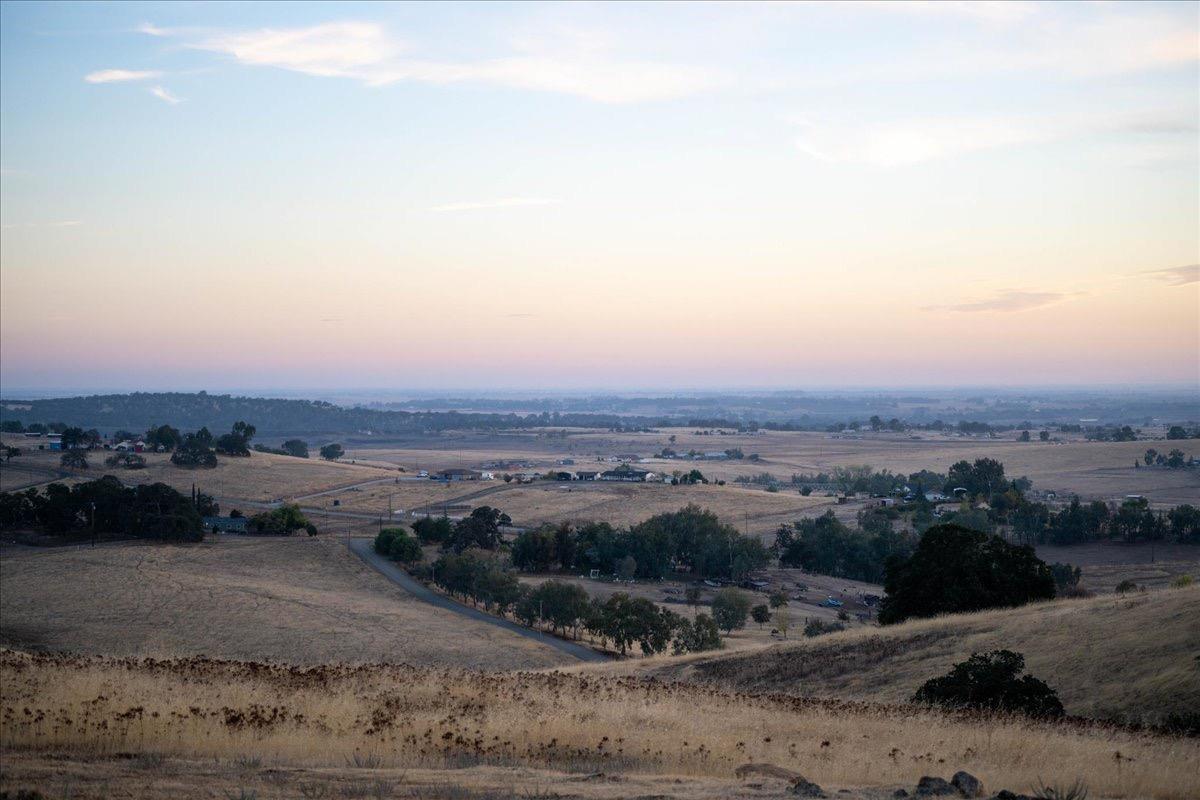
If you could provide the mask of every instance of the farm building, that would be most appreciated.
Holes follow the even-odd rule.
[[[248,518],[242,517],[207,516],[202,518],[202,523],[205,529],[209,530],[215,533],[246,533]]]
[[[578,480],[583,481],[596,481],[600,473],[596,471],[592,471],[578,471],[576,474]]]
[[[634,482],[645,482],[649,473],[646,471],[633,468],[623,464],[622,466],[612,470],[608,470],[601,473],[598,480],[607,481]]]
[[[444,480],[451,481],[457,481],[480,480],[482,477],[482,473],[478,471],[464,468],[449,468],[441,471],[437,473],[438,477]]]

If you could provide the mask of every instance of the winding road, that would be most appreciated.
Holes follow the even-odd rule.
[[[352,539],[347,542],[348,548],[375,570],[419,599],[438,607],[469,618],[499,627],[556,649],[581,661],[602,663],[608,661],[607,657],[583,645],[554,637],[538,630],[527,628],[509,620],[494,616],[478,609],[466,606],[429,589],[414,579],[393,563],[375,553],[371,541],[367,539]]]

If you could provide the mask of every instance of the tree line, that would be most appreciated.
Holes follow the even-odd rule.
[[[606,599],[592,598],[577,584],[552,579],[533,587],[525,586],[494,557],[474,549],[460,553],[445,553],[423,574],[448,592],[503,616],[510,615],[528,626],[541,625],[560,635],[577,638],[582,629],[600,640],[603,647],[611,646],[624,655],[636,645],[646,656],[664,652],[670,647],[676,654],[721,648],[720,635],[713,617],[699,613],[694,620],[689,620],[645,598],[634,597],[619,591]]]
[[[659,514],[629,528],[616,528],[605,522],[590,523],[576,527],[566,524],[544,526],[520,533],[512,545],[512,563],[521,570],[540,572],[556,569],[584,573],[592,571],[625,579],[662,579],[672,572],[684,571],[698,578],[738,580],[769,563],[770,555],[757,537],[744,536],[731,526],[721,522],[713,512],[689,505],[677,511]]]
[[[217,511],[213,498],[201,493],[189,498],[162,482],[125,488],[113,475],[98,479],[70,486],[54,482],[40,492],[36,489],[0,493],[0,528],[35,527],[54,534],[79,535],[94,532],[98,535],[111,534],[182,541],[199,541],[202,537],[201,517]]]

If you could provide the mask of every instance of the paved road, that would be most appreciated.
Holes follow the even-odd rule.
[[[461,505],[514,487],[518,484],[508,484],[501,482],[464,494],[454,497],[449,497],[442,500],[431,502],[412,509],[411,514],[416,515],[424,514],[440,516],[444,507],[448,505]],[[448,485],[454,486],[454,482]]]
[[[462,604],[428,589],[394,564],[375,553],[369,539],[355,539],[348,542],[348,547],[369,565],[416,597],[440,608],[480,621],[497,626],[556,649],[583,661],[594,662],[607,662],[607,657],[585,646],[554,637],[537,630],[531,629]]]
[[[393,477],[378,478],[344,486],[340,486],[306,495],[291,497],[290,502],[298,503],[304,501],[326,496],[350,491],[384,483],[396,483],[398,475]]]

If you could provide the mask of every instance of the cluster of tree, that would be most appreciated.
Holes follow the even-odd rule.
[[[1146,466],[1157,466],[1172,469],[1182,469],[1189,466],[1193,462],[1192,458],[1186,456],[1182,450],[1175,448],[1164,454],[1153,448],[1148,448],[1142,458]]]
[[[906,475],[885,470],[876,472],[869,464],[860,466],[837,467],[830,473],[822,472],[811,474],[793,474],[790,480],[791,484],[802,489],[817,486],[832,486],[845,493],[860,493],[883,496],[897,494],[907,490],[917,493],[929,491],[943,491],[947,483],[947,476],[934,472],[923,470]],[[762,482],[752,478],[750,482]]]
[[[957,462],[950,467],[942,490],[947,494],[963,488],[970,497],[990,498],[1011,491],[1022,494],[1030,488],[1032,484],[1026,477],[1018,478],[1011,481],[1006,479],[1004,465],[995,459],[981,458],[972,463],[965,460]]]
[[[247,532],[270,535],[290,535],[299,530],[304,530],[311,536],[317,535],[318,531],[317,527],[307,519],[298,506],[294,504],[283,504],[277,508],[250,517],[247,523]]]
[[[852,529],[843,523],[830,511],[815,519],[804,519],[778,529],[773,548],[783,566],[797,567],[810,572],[876,583],[883,581],[889,558],[910,556],[916,545],[912,536],[895,530],[887,510],[881,509],[879,513],[860,514],[860,529]]]
[[[1069,505],[1055,512],[1044,503],[1024,501],[1017,504],[1004,516],[1016,538],[1025,543],[1067,545],[1116,539],[1127,542],[1168,540],[1180,543],[1200,544],[1200,508],[1189,504],[1183,504],[1166,511],[1152,511],[1146,498],[1129,498],[1114,510],[1100,500],[1084,504],[1076,497]]]
[[[442,543],[442,549],[457,553],[473,548],[488,550],[495,550],[501,543],[501,526],[512,525],[509,516],[498,509],[488,506],[476,507],[469,515],[454,524],[449,535]]]
[[[331,443],[321,447],[319,451],[321,458],[332,461],[341,458],[344,454],[344,449],[340,443]]]
[[[719,632],[713,618],[699,613],[694,621],[685,619],[645,598],[634,598],[625,593],[615,593],[605,600],[591,599],[585,590],[576,584],[550,579],[535,587],[522,586],[514,573],[505,570],[500,559],[477,550],[468,550],[461,553],[446,552],[428,569],[429,578],[447,591],[502,615],[510,614],[528,626],[542,624],[557,633],[577,638],[582,628],[625,655],[635,644],[647,655],[663,652],[671,645],[676,653],[715,649],[721,646]]]
[[[453,532],[454,526],[448,518],[444,517],[430,517],[422,518],[413,522],[411,526],[414,532],[422,544],[442,544],[449,540]]]
[[[770,556],[757,537],[742,536],[731,526],[722,523],[713,512],[691,505],[677,511],[657,515],[628,529],[617,529],[606,523],[590,523],[573,529],[570,525],[546,526],[521,533],[512,546],[513,565],[528,571],[544,571],[555,567],[580,572],[594,570],[624,578],[661,579],[674,570],[684,570],[705,578],[740,579],[750,572],[766,565]]]
[[[63,451],[60,457],[60,465],[66,469],[87,469],[89,465],[86,449],[68,449]]]
[[[53,482],[42,491],[31,489],[17,493],[0,493],[0,527],[36,527],[55,534],[117,534],[137,537],[195,541],[202,537],[201,511],[197,502],[211,503],[211,498],[202,495],[193,500],[161,482],[126,488],[112,475],[71,486]]]
[[[1200,439],[1200,427],[1195,428],[1189,433],[1182,425],[1171,425],[1167,432],[1166,438],[1170,440],[1181,440],[1190,438],[1195,439]]]
[[[73,419],[88,424],[117,426],[136,430],[164,417],[185,428],[224,428],[244,419],[255,419],[264,431],[286,433],[302,431],[356,432],[366,430],[388,433],[431,434],[446,430],[488,430],[583,427],[646,431],[671,422],[667,417],[628,416],[611,413],[467,413],[456,411],[413,411],[363,407],[345,407],[322,401],[241,397],[200,393],[138,393],[20,401],[21,410],[6,410],[6,424],[15,429],[24,420]],[[37,425],[50,429],[45,423],[34,423],[21,428],[30,431]],[[728,425],[736,429],[738,423],[723,420]],[[689,424],[712,420],[688,420]]]
[[[153,449],[161,448],[166,451],[173,451],[182,444],[184,440],[179,430],[167,424],[161,425],[151,425],[147,431],[143,439],[147,446]],[[114,438],[118,441],[131,441],[137,438],[135,434],[125,431],[118,431]],[[202,429],[207,432],[207,428]]]
[[[1109,441],[1113,442],[1136,441],[1141,431],[1135,430],[1129,425],[1111,427],[1103,426],[1088,428],[1085,434],[1085,439],[1092,441]]]
[[[885,570],[884,586],[886,594],[881,605],[878,619],[883,624],[894,624],[913,618],[1002,607],[1014,607],[1034,601],[1054,598],[1056,589],[1054,576],[1049,566],[1037,558],[1031,547],[1010,544],[1001,538],[951,524],[933,526],[923,534],[916,548],[908,558],[897,557],[889,560]]]
[[[947,675],[929,680],[920,687],[913,697],[914,702],[952,709],[968,709],[1045,718],[1056,718],[1064,716],[1065,710],[1055,691],[1042,681],[1029,675],[1020,676],[1024,669],[1023,655],[1007,650],[997,650],[989,653],[974,653],[966,661],[955,664]]]
[[[60,433],[68,427],[65,422],[54,422],[48,423],[36,422],[25,425],[15,419],[6,419],[0,422],[0,432],[7,433],[32,433],[37,434]]]
[[[197,432],[185,434],[175,447],[170,460],[177,466],[185,468],[213,468],[217,466],[217,456],[214,447],[214,437],[207,427],[201,427]]]
[[[298,439],[290,439],[282,443],[279,448],[273,448],[260,444],[254,445],[254,451],[309,459],[309,452],[308,445],[304,440]]]
[[[385,528],[380,530],[374,541],[374,550],[379,554],[399,562],[410,564],[422,561],[423,553],[419,541],[402,528]]]
[[[1014,426],[1008,422],[1037,409],[1044,398],[968,399],[969,403],[987,405],[970,413],[985,421],[902,420],[894,416],[900,404],[925,403],[915,414],[928,413],[937,399],[886,397],[857,398],[783,393],[770,397],[729,396],[633,398],[607,397],[551,398],[515,401],[503,398],[445,398],[344,407],[320,401],[236,397],[203,393],[142,393],[18,401],[4,409],[6,430],[17,427],[51,429],[46,420],[71,419],[82,425],[115,426],[139,430],[155,420],[168,419],[185,428],[223,429],[241,419],[255,419],[263,432],[289,434],[300,431],[356,432],[366,430],[384,433],[433,434],[446,430],[487,430],[590,427],[619,431],[649,431],[670,425],[744,432],[763,430],[824,430],[831,421],[852,414],[873,418],[867,422],[838,423],[833,430],[879,426],[879,430],[958,430],[965,433],[984,433],[1034,427],[1027,419]],[[1192,399],[1140,401],[1123,398],[1116,402],[1093,399],[1060,405],[1055,415],[1062,419],[1099,417],[1184,419],[1194,410]],[[516,413],[532,407],[546,409],[536,413]],[[644,415],[647,407],[654,408],[655,416]]]
[[[216,440],[215,448],[218,453],[227,456],[246,457],[251,454],[249,443],[256,433],[256,427],[240,420],[233,424],[231,432],[221,436]]]
[[[960,420],[956,423],[948,423],[940,419],[922,423],[915,423],[894,417],[886,421],[874,414],[866,423],[856,420],[831,424],[824,429],[830,432],[857,431],[868,428],[875,432],[886,430],[896,432],[911,430],[929,430],[933,431],[956,430],[962,433],[973,434],[983,434],[1007,430],[1011,430],[1013,426],[995,425],[984,422],[968,420]]]
[[[111,467],[117,467],[134,470],[146,468],[146,460],[142,455],[132,452],[114,452],[105,459],[105,465]]]
[[[79,427],[66,427],[61,432],[61,446],[65,449],[91,449],[100,445],[103,437],[96,429],[85,430]]]

